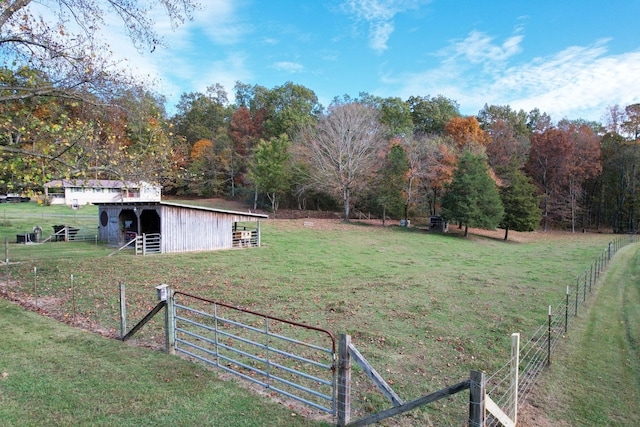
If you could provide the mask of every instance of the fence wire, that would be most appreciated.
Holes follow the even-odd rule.
[[[90,282],[88,278],[73,275],[73,261],[64,261],[53,267],[30,257],[29,253],[21,251],[11,258],[20,262],[5,266],[7,283],[16,281],[11,287],[6,287],[3,291],[10,299],[19,296],[40,310],[55,310],[54,316],[71,324],[89,329],[101,329],[103,334],[116,338],[121,335],[121,324],[118,315],[118,294],[115,287],[103,287]],[[567,283],[565,295],[551,308],[547,321],[539,326],[528,338],[521,338],[518,395],[518,401],[514,402],[509,378],[511,359],[487,378],[487,393],[505,413],[510,414],[516,404],[521,405],[526,401],[535,383],[546,366],[551,362],[554,351],[569,331],[571,324],[580,313],[581,308],[595,288],[601,275],[612,258],[621,248],[635,241],[633,235],[616,238],[572,283]],[[368,415],[391,405],[361,369],[355,368],[352,372],[352,420]],[[467,419],[469,403],[468,398],[463,392],[430,407],[431,416],[450,420],[443,425],[464,425]],[[161,323],[151,322],[134,338],[140,345],[161,349],[164,343],[164,331]],[[130,283],[127,289],[127,307],[152,307],[148,296],[153,287],[143,283]],[[415,411],[405,416],[400,425],[433,425],[428,412],[424,411]],[[91,233],[80,233],[85,241],[77,243],[78,254],[100,249],[86,242],[91,240]],[[146,314],[145,308],[129,312],[129,321],[134,322]],[[489,416],[487,426],[499,425],[498,421]],[[82,295],[75,293],[75,288],[84,288]],[[86,311],[80,312],[78,307],[89,307]],[[389,425],[396,424],[398,420],[394,419]]]
[[[537,328],[527,340],[521,340],[518,393],[518,402],[513,401],[514,393],[509,388],[509,369],[511,365],[511,360],[487,378],[487,393],[506,414],[512,414],[514,406],[523,404],[526,400],[540,374],[551,363],[553,353],[568,331],[569,325],[580,313],[580,306],[584,304],[595,286],[598,279],[616,252],[626,245],[634,242],[634,235],[618,237],[610,243],[582,274],[578,275],[575,282],[567,285],[565,298],[554,306],[548,307],[548,321]],[[497,426],[501,423],[489,415],[487,422],[487,426]]]

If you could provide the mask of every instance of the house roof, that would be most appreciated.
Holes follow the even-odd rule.
[[[145,184],[152,185],[142,181],[134,181],[112,180],[93,180],[71,179],[63,179],[61,180],[55,180],[45,183],[44,186],[48,188],[56,187],[69,188],[75,187],[88,188],[139,188]]]
[[[102,206],[158,206],[156,205],[181,208],[186,209],[206,211],[220,213],[224,213],[232,215],[243,216],[268,219],[269,215],[249,212],[234,211],[200,206],[190,205],[168,202],[151,202],[137,201],[135,202],[96,202],[95,205]]]

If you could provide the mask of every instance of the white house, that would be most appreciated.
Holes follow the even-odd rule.
[[[44,185],[45,197],[50,200],[52,204],[66,204],[73,207],[78,207],[82,205],[94,203],[135,202],[159,202],[161,199],[161,186],[152,184],[142,181],[136,182],[132,181],[110,180],[56,180],[49,182]]]

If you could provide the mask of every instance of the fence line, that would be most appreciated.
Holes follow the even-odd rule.
[[[511,365],[512,359],[489,376],[486,380],[490,388],[487,392],[488,396],[503,393],[493,400],[505,413],[509,414],[512,408],[525,402],[537,379],[541,373],[552,361],[551,357],[564,334],[568,332],[568,324],[579,315],[579,307],[587,301],[587,297],[592,292],[597,280],[618,250],[627,245],[634,242],[634,235],[622,236],[614,239],[598,256],[583,273],[578,275],[574,284],[566,286],[565,298],[554,306],[549,305],[547,322],[539,326],[525,343],[520,350],[519,382],[518,386],[517,401],[511,401],[512,394],[505,390],[505,384],[507,377],[504,371]],[[497,426],[502,424],[498,419],[488,416],[486,426]]]
[[[523,339],[519,354],[520,361],[517,397],[512,393],[510,381],[510,367],[514,360],[513,356],[501,367],[486,378],[486,394],[492,396],[490,400],[494,402],[506,414],[517,413],[517,406],[525,401],[541,373],[552,361],[552,356],[563,337],[569,331],[569,326],[581,313],[581,309],[595,288],[598,280],[615,254],[623,247],[634,242],[634,235],[619,237],[611,241],[608,245],[584,271],[576,276],[575,280],[566,285],[565,295],[554,305],[547,306],[548,317],[546,322],[542,324],[532,333],[528,339]],[[38,295],[42,286],[38,278],[38,270],[34,267],[32,284],[36,307],[38,307]],[[493,426],[502,424],[499,420],[489,415],[486,421],[486,425]],[[6,267],[7,280],[9,278],[8,261]],[[73,275],[71,275],[71,290],[73,294]],[[63,283],[60,290],[66,294]],[[73,310],[75,320],[75,298]],[[338,388],[337,393],[342,392]]]

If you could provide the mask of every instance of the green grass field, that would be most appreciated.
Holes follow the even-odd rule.
[[[565,288],[587,269],[615,236],[596,233],[510,233],[510,242],[501,241],[502,233],[485,233],[465,239],[454,233],[446,235],[429,234],[421,230],[322,220],[272,220],[262,223],[262,248],[198,253],[137,257],[129,250],[107,257],[115,248],[92,242],[58,242],[41,245],[8,244],[10,285],[5,287],[5,294],[33,305],[37,296],[41,308],[72,324],[97,330],[114,337],[119,334],[118,282],[126,283],[130,324],[142,318],[156,303],[154,287],[164,282],[179,290],[269,314],[352,336],[353,343],[406,401],[468,378],[471,368],[491,373],[508,362],[510,333],[521,332],[523,339],[546,321],[547,307],[562,302]],[[0,207],[0,215],[4,215],[0,236],[11,236],[36,224],[46,228],[67,218],[77,223],[96,208],[88,207],[76,210],[31,205]],[[407,424],[461,425],[466,418],[468,394],[441,401],[393,421]],[[365,380],[354,384],[354,417],[390,407],[383,397]],[[136,342],[146,346],[161,346],[163,334],[159,323],[145,327]],[[75,218],[54,216],[74,212]]]

